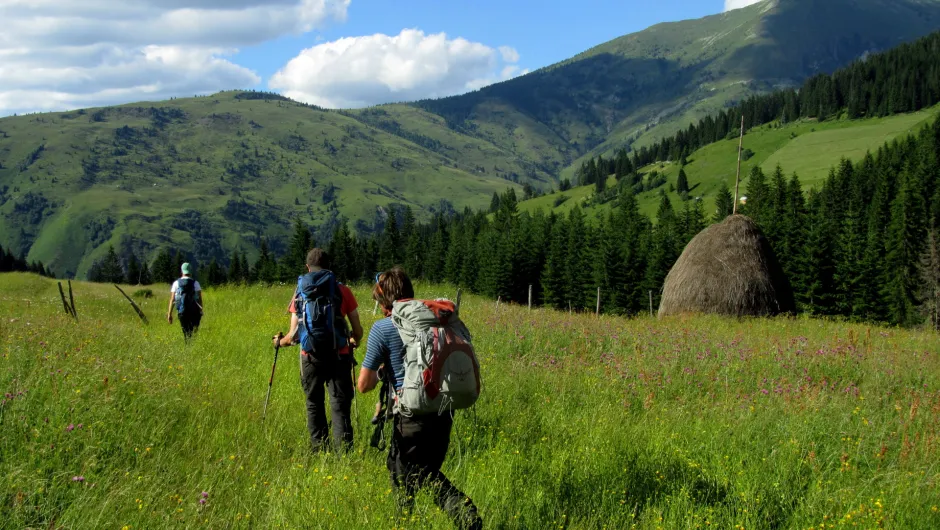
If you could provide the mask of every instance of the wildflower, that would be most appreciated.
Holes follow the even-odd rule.
[[[209,492],[203,491],[201,495],[202,495],[203,498],[207,498],[209,494],[207,493]]]
[[[70,424],[66,427],[66,431],[69,432],[73,431],[75,427],[74,424]]]
[[[205,505],[207,501],[207,499],[205,498],[202,498],[198,500],[201,505]]]
[[[83,476],[73,476],[72,479],[73,482],[83,482],[85,481],[85,477]]]

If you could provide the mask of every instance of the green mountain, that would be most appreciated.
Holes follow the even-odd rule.
[[[294,217],[316,228],[321,241],[343,220],[363,233],[382,225],[389,209],[408,206],[424,220],[435,212],[487,206],[493,193],[525,182],[546,190],[573,172],[583,159],[627,146],[643,146],[752,93],[795,84],[816,73],[827,72],[856,58],[919,37],[940,27],[940,0],[768,0],[750,7],[697,20],[664,24],[600,45],[569,60],[469,94],[443,99],[349,111],[325,111],[274,95],[249,92],[224,92],[211,96],[61,113],[46,113],[0,119],[0,246],[44,262],[58,274],[83,276],[94,260],[104,255],[109,244],[150,259],[162,245],[184,249],[199,262],[228,257],[235,248],[254,252],[263,236],[276,254],[284,249]]]

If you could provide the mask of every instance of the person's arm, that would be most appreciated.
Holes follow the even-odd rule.
[[[199,307],[201,312],[201,316],[204,316],[204,299],[203,294],[201,289],[198,291],[196,291],[197,304]]]
[[[357,384],[357,388],[360,393],[365,393],[369,392],[375,388],[379,382],[378,371],[384,358],[383,351],[384,345],[374,326],[368,338],[366,352],[361,367]]]
[[[359,370],[359,378],[357,384],[359,393],[365,393],[369,392],[375,388],[379,381],[378,372],[364,367]]]
[[[172,315],[172,311],[173,305],[175,301],[176,295],[175,291],[171,291],[171,295],[169,301],[167,313],[167,320],[171,325],[173,320]]]
[[[364,333],[359,316],[358,310],[354,310],[347,315],[352,329],[352,339],[354,348],[360,343],[363,337]]]
[[[290,331],[285,335],[278,335],[273,337],[273,343],[282,347],[288,347],[294,344],[294,338],[297,333],[299,325],[299,320],[296,313],[292,313],[291,316]]]

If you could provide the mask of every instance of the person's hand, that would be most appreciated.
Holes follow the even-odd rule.
[[[278,334],[273,337],[272,341],[274,346],[276,347],[280,347],[281,340],[283,337],[283,333],[279,332]]]
[[[358,348],[358,343],[355,338],[351,337],[349,339],[350,346],[353,350],[354,349]]]
[[[172,315],[173,314],[169,313],[167,315],[167,320],[169,324],[172,324],[173,320]]]

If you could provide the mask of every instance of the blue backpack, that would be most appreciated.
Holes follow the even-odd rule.
[[[337,280],[332,272],[326,269],[299,276],[297,289],[298,313],[301,318],[299,329],[300,346],[304,351],[318,359],[335,359],[339,349],[347,345],[348,341],[345,321],[340,312],[342,297]]]
[[[191,315],[200,313],[196,298],[195,283],[195,279],[183,277],[177,280],[176,301],[177,311],[178,315]]]

